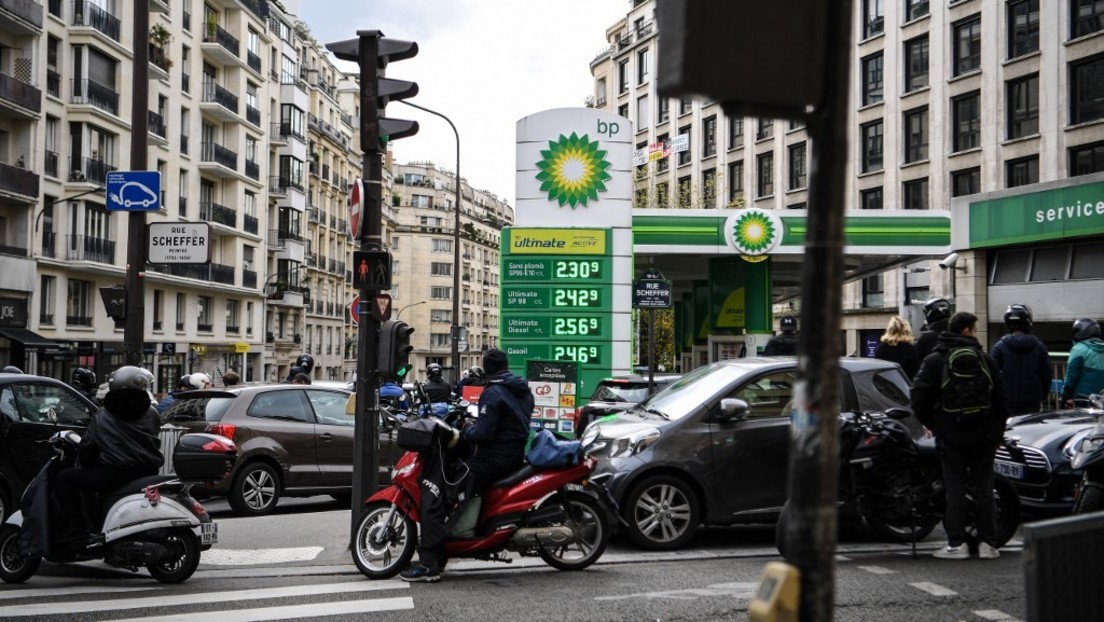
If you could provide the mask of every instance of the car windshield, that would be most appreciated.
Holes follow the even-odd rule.
[[[720,392],[725,390],[739,379],[747,375],[747,371],[744,367],[715,363],[697,369],[687,374],[640,405],[643,410],[660,413],[670,419],[675,420],[686,416],[709,401]]]
[[[602,382],[595,391],[591,398],[591,401],[611,402],[621,402],[638,403],[644,400],[647,396],[647,384],[642,385],[634,383],[621,381],[612,381],[608,382]]]
[[[221,421],[236,396],[232,395],[215,397],[183,398],[177,400],[162,414],[161,418],[163,423],[202,421],[213,423]]]

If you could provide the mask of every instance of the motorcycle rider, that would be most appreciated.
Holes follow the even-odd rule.
[[[1030,333],[1033,321],[1031,309],[1025,304],[1013,304],[1008,306],[1003,319],[1010,333],[1002,337],[992,349],[991,354],[1003,374],[1008,393],[1008,408],[1010,416],[1040,411],[1044,400],[1049,392],[1053,374],[1046,346],[1036,337]]]
[[[459,501],[479,495],[492,483],[516,471],[523,463],[534,399],[526,380],[509,372],[507,356],[503,351],[493,348],[484,353],[483,364],[489,381],[480,398],[479,417],[473,422],[469,419],[460,434],[460,441],[472,454],[460,460],[453,472],[458,478],[445,481],[442,468],[434,468],[432,459],[425,464],[423,473],[442,473],[437,481],[424,481],[421,488],[422,502],[420,510],[421,530],[418,550],[419,562],[412,565],[399,576],[402,580],[410,582],[435,582],[440,580],[440,572],[447,561],[444,546],[449,533],[447,522],[451,503],[444,485],[455,481],[460,491]]]
[[[1074,345],[1069,354],[1062,393],[1064,405],[1072,409],[1074,397],[1084,397],[1104,391],[1104,342],[1101,338],[1101,330],[1099,324],[1091,318],[1079,318],[1072,325]]]
[[[925,358],[914,380],[911,395],[911,404],[916,417],[934,433],[941,453],[946,499],[945,528],[949,542],[932,555],[944,559],[969,559],[969,550],[965,542],[967,523],[967,490],[972,486],[976,507],[977,528],[980,539],[978,553],[981,559],[999,558],[996,539],[996,505],[993,492],[995,451],[1003,436],[1007,418],[1007,400],[1003,379],[995,361],[984,352],[976,338],[977,316],[967,312],[957,312],[948,320],[948,330],[941,334],[935,351]],[[966,397],[983,402],[988,406],[967,411],[952,408],[951,403],[963,396],[955,381],[948,380],[951,372],[957,377],[967,374],[976,379],[987,377],[988,396],[972,390]],[[973,350],[960,358],[965,362],[959,368],[953,360],[961,354],[960,350]]]
[[[85,515],[81,492],[108,493],[135,479],[157,474],[163,462],[159,436],[160,422],[156,411],[151,407],[147,391],[155,379],[149,371],[135,366],[123,366],[113,372],[108,380],[109,390],[104,399],[104,405],[93,417],[82,436],[78,452],[78,465],[61,470],[56,477],[55,489],[61,514],[67,521],[56,541],[67,540],[82,545],[87,537],[89,522]]]
[[[933,297],[924,303],[923,308],[926,322],[916,342],[917,355],[921,362],[933,351],[939,343],[941,333],[947,329],[950,316],[950,302],[943,298]]]
[[[304,374],[310,377],[314,366],[314,358],[310,355],[303,352],[295,361],[289,372],[286,382],[290,383],[294,383],[296,376],[300,374]]]
[[[175,390],[168,393],[158,402],[155,408],[159,414],[164,413],[176,400],[179,393],[203,388],[199,386],[192,386],[192,374],[185,374],[178,379]]]
[[[86,368],[75,368],[71,373],[70,385],[79,391],[82,395],[99,404],[96,400],[96,396],[98,385],[97,378],[95,372]]]
[[[392,380],[387,380],[380,385],[379,392],[381,400],[385,400],[390,403],[393,408],[400,411],[408,411],[410,406],[408,397],[405,390]]]
[[[431,404],[448,402],[452,395],[452,389],[449,384],[443,381],[443,370],[440,364],[434,363],[430,363],[426,369],[428,380],[422,385]]]
[[[772,337],[765,346],[762,352],[762,356],[771,356],[796,355],[799,339],[796,333],[797,329],[797,319],[792,315],[785,315],[780,318],[780,334]]]
[[[481,366],[474,366],[465,372],[455,387],[455,394],[462,396],[464,386],[485,386],[487,383],[487,377],[485,372]]]

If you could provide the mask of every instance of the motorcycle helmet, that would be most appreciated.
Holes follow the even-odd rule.
[[[1017,303],[1008,306],[1004,314],[1004,321],[1009,330],[1020,330],[1026,332],[1031,329],[1033,321],[1033,316],[1031,310],[1027,305]]]
[[[426,367],[427,374],[430,379],[440,379],[443,374],[443,369],[440,364],[435,363],[431,363]]]
[[[925,302],[923,308],[926,321],[929,325],[942,320],[950,318],[951,312],[950,302],[943,298],[931,298]]]
[[[91,370],[86,368],[77,368],[72,371],[70,384],[87,394],[95,394],[98,385],[96,373]]]
[[[21,374],[23,373],[21,369],[12,365],[4,366],[1,371],[4,373]]]
[[[780,320],[780,330],[784,333],[789,333],[796,332],[797,328],[797,318],[792,315],[783,315]]]
[[[294,366],[302,368],[303,372],[309,375],[313,369],[314,365],[314,360],[311,355],[304,353],[297,358]]]
[[[152,373],[142,368],[134,366],[124,366],[115,370],[110,376],[108,380],[108,387],[109,391],[123,390],[128,389],[137,390],[145,392],[154,384],[154,377]]]
[[[1089,339],[1096,338],[1100,338],[1101,334],[1100,326],[1096,320],[1089,318],[1080,318],[1073,323],[1072,328],[1074,342],[1080,342]]]
[[[482,367],[478,366],[474,366],[469,369],[468,373],[469,377],[480,379],[485,379],[486,375]]]
[[[189,384],[194,389],[204,389],[213,387],[214,385],[213,381],[208,374],[201,372],[195,372],[189,376]]]

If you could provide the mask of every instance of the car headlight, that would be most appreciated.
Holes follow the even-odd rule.
[[[617,439],[613,439],[610,443],[609,458],[621,458],[633,456],[641,452],[660,438],[661,432],[655,428],[648,428]]]
[[[588,447],[593,441],[597,439],[600,434],[600,428],[596,425],[591,425],[586,430],[580,440],[581,444],[584,448]]]
[[[1076,455],[1079,450],[1087,452],[1100,447],[1104,442],[1104,437],[1098,436],[1094,438],[1090,438],[1093,431],[1091,428],[1080,432],[1071,437],[1062,447],[1062,452],[1066,457],[1071,459]]]

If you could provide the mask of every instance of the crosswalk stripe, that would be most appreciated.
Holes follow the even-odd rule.
[[[399,581],[373,581],[364,580],[354,582],[323,584],[297,585],[274,588],[262,588],[220,592],[164,595],[153,597],[60,603],[27,604],[9,607],[0,607],[0,618],[45,615],[74,615],[89,612],[148,608],[152,609],[184,605],[192,605],[264,599],[389,590],[409,588],[409,584]]]
[[[112,621],[116,622],[198,622],[214,620],[221,622],[256,622],[295,619],[336,615],[358,614],[362,613],[414,609],[412,597],[394,597],[389,598],[336,602],[236,610],[210,611],[153,617],[144,617]]]
[[[24,588],[6,589],[0,593],[0,599],[11,599],[58,596],[104,592],[109,590],[117,593],[147,591],[162,589],[158,587],[128,587],[84,586],[73,586],[69,587],[43,588]]]
[[[911,586],[935,596],[954,596],[958,594],[957,592],[943,586],[934,583],[926,582],[919,582],[915,583],[910,583]]]
[[[859,566],[858,568],[867,572],[878,575],[895,574],[896,571],[883,567],[879,566]]]

